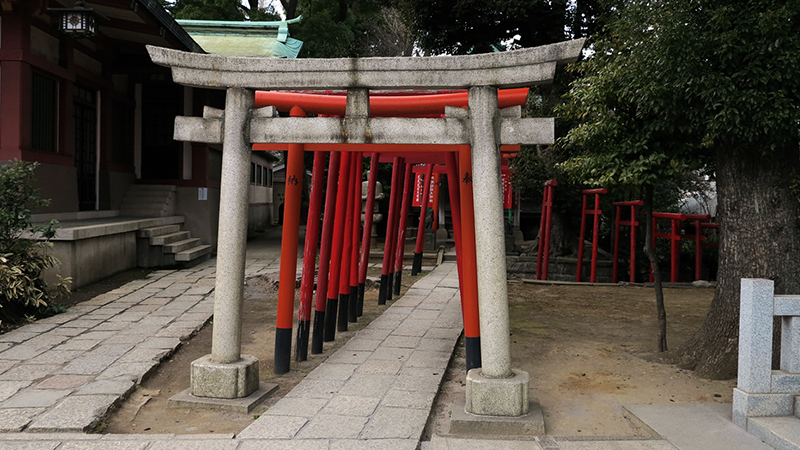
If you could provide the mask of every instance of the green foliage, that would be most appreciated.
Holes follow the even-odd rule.
[[[383,0],[298,0],[294,2],[296,14],[304,16],[303,22],[290,28],[292,36],[304,42],[300,57],[321,58],[378,56],[410,56],[413,46],[408,30],[400,20],[398,12]],[[284,2],[291,8],[290,2]]]
[[[583,76],[574,82],[566,105],[560,110],[566,117],[584,122],[570,131],[559,144],[580,153],[562,166],[564,170],[593,185],[642,185],[670,179],[688,171],[711,164],[714,153],[724,148],[734,158],[739,151],[769,152],[797,139],[797,124],[800,119],[800,72],[792,69],[800,62],[800,3],[774,0],[758,1],[716,1],[674,0],[658,2],[635,0],[621,0],[609,4],[611,11],[604,34],[594,43],[594,56],[574,68]]]
[[[34,171],[38,164],[14,160],[9,164],[0,166],[0,309],[0,315],[7,321],[17,321],[29,314],[43,310],[54,296],[68,292],[66,286],[70,279],[61,280],[54,293],[50,292],[41,277],[43,271],[57,264],[57,260],[46,252],[51,244],[45,241],[22,239],[22,234],[28,230],[49,239],[55,235],[56,220],[41,226],[33,226],[30,219],[32,210],[49,204],[49,200],[41,199],[37,190],[33,187]]]
[[[592,24],[597,8],[597,0],[568,1],[564,0],[549,1],[539,0],[500,0],[489,2],[478,0],[394,0],[418,42],[419,47],[430,54],[456,54],[483,53],[508,49],[532,47],[565,40],[568,35],[578,37],[593,33]]]
[[[280,20],[279,15],[275,11],[270,8],[259,8],[257,0],[248,0],[247,4],[242,4],[241,0],[176,0],[173,5],[165,5],[176,19],[199,20],[242,21],[248,20],[255,21],[267,21]]]

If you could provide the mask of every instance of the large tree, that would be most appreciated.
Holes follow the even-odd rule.
[[[582,65],[586,76],[574,84],[569,109],[574,117],[587,121],[570,132],[569,143],[583,145],[589,152],[572,163],[585,165],[588,172],[620,182],[658,176],[659,171],[704,165],[715,170],[718,195],[717,217],[721,233],[718,285],[707,319],[699,331],[683,345],[667,354],[669,359],[705,378],[736,377],[740,278],[761,277],[775,280],[776,293],[800,293],[800,203],[791,188],[796,185],[800,156],[798,136],[800,113],[800,8],[800,3],[777,0],[663,0],[659,1],[621,0],[610,5],[613,12],[602,40],[596,42],[594,58]]]

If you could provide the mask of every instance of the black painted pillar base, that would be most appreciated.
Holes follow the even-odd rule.
[[[421,272],[423,255],[422,253],[415,253],[414,255],[412,267],[411,275],[414,276]]]
[[[387,297],[387,291],[389,290],[388,281],[388,275],[383,275],[382,273],[381,278],[378,302],[379,305],[385,305]]]
[[[465,337],[466,368],[467,372],[472,369],[482,367],[481,362],[481,358],[480,337]]]
[[[338,298],[328,298],[326,302],[326,311],[324,320],[325,322],[323,342],[330,342],[335,340],[336,323],[338,304]]]
[[[299,362],[307,360],[309,338],[311,325],[310,321],[307,320],[303,321],[299,321],[298,325],[295,352],[295,360]]]
[[[278,375],[288,373],[290,369],[291,353],[292,328],[276,328],[274,362],[274,373]]]
[[[394,290],[394,295],[395,295],[399,296],[401,292],[401,287],[402,271],[398,271],[394,273],[394,282],[393,286]]]
[[[357,316],[359,317],[363,316],[364,295],[365,287],[365,283],[359,283],[358,287],[357,308]]]
[[[348,323],[347,319],[349,306],[350,294],[339,294],[339,307],[337,325],[337,331],[339,332],[348,331]]]
[[[358,285],[350,286],[350,293],[348,313],[348,322],[353,323],[357,322],[358,312]]]
[[[390,272],[387,276],[387,285],[386,292],[387,290],[386,296],[387,300],[392,300],[393,295],[393,283],[394,285],[393,277],[394,273]]]
[[[316,309],[314,313],[313,326],[313,330],[311,344],[311,354],[319,354],[323,352],[323,338],[325,323],[325,315],[326,315],[324,311],[316,311]]]

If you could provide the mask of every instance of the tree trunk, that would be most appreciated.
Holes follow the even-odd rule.
[[[657,255],[653,243],[653,185],[647,185],[643,187],[643,197],[644,201],[643,210],[645,218],[645,235],[644,252],[649,261],[654,281],[654,288],[656,299],[656,306],[658,329],[657,347],[659,352],[663,352],[667,351],[667,320],[664,299],[661,273]]]
[[[741,278],[765,278],[774,280],[776,294],[800,294],[800,229],[798,223],[800,204],[790,187],[795,180],[799,160],[798,149],[795,145],[763,155],[761,150],[756,148],[734,153],[719,150],[716,160],[717,197],[718,195],[717,220],[720,225],[720,236],[718,285],[705,322],[695,335],[669,355],[669,360],[678,363],[680,367],[695,370],[698,376],[714,379],[729,379],[737,376],[739,301]]]

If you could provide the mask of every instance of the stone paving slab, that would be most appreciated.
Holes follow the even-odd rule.
[[[401,298],[324,362],[291,391],[237,437],[246,441],[266,437],[285,439],[315,448],[342,449],[375,449],[416,448],[461,329],[459,298],[456,291],[448,288],[446,296],[437,292],[436,284],[426,283],[433,288],[425,290],[417,289],[420,301],[403,302]],[[418,283],[433,275],[440,280],[458,276],[454,263],[444,263]],[[441,308],[423,309],[429,297],[435,302],[446,301]],[[332,439],[328,447],[317,439]],[[457,307],[447,308],[451,302]]]

